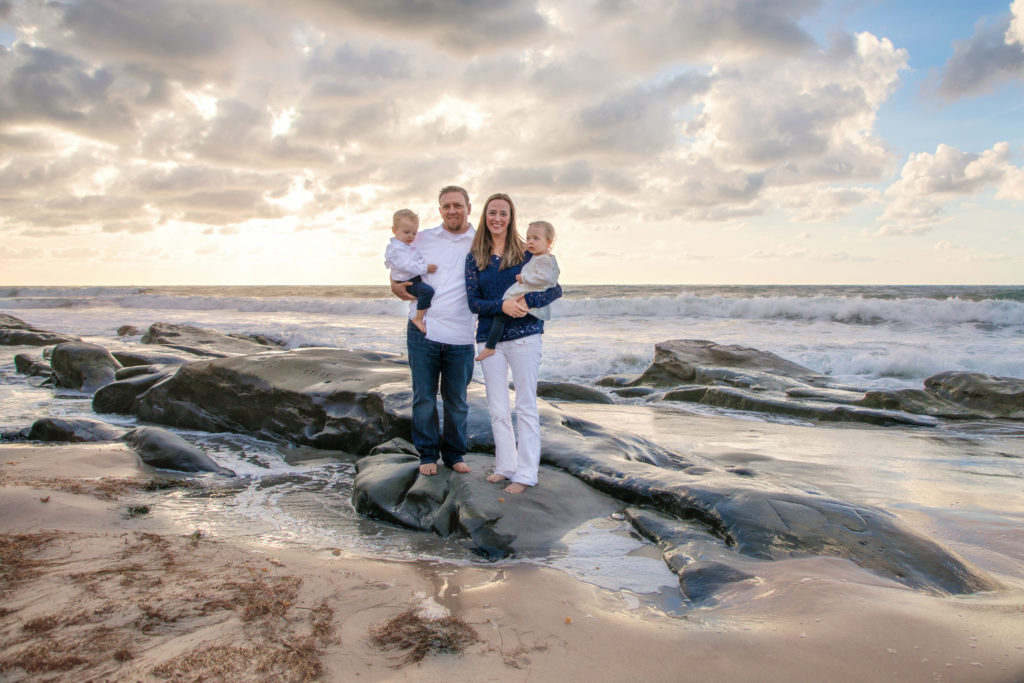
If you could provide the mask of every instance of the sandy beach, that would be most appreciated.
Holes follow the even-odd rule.
[[[763,576],[765,591],[750,585],[714,610],[673,617],[628,605],[618,594],[529,563],[487,567],[365,559],[336,548],[307,548],[255,545],[241,539],[212,538],[200,528],[186,528],[160,511],[167,478],[142,464],[134,453],[121,445],[0,446],[3,599],[0,668],[4,680],[399,680],[792,681],[796,680],[1015,681],[1024,676],[1024,632],[1019,591],[938,599],[899,588],[881,579],[872,586],[851,562],[821,558],[778,563],[777,576]],[[412,608],[429,621],[450,615],[469,625],[477,637],[458,653],[431,652],[418,663],[405,661],[409,650],[386,650],[372,643],[370,631]]]

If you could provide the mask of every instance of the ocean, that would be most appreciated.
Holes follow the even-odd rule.
[[[1024,378],[1024,287],[938,286],[566,286],[545,330],[541,378],[591,384],[608,374],[639,373],[652,361],[655,343],[673,339],[700,339],[767,350],[860,390],[920,387],[924,379],[940,371],[965,370]],[[856,503],[877,506],[895,514],[1011,586],[1008,602],[1024,606],[1024,424],[1017,422],[953,423],[938,429],[823,424],[688,404],[649,404],[638,398],[609,406],[561,404],[566,412],[642,435],[669,449],[697,454],[725,464],[750,463],[765,476]],[[406,307],[381,286],[123,287],[62,287],[0,286],[0,310],[46,330],[71,334],[108,347],[138,343],[138,336],[119,337],[115,331],[126,324],[144,330],[154,322],[186,323],[227,333],[257,334],[276,339],[289,348],[324,346],[403,353]],[[259,542],[342,548],[376,557],[480,563],[458,545],[421,533],[412,533],[358,517],[350,505],[352,464],[241,436],[176,430],[241,477],[215,494],[168,493],[160,509],[185,527]],[[659,554],[619,519],[599,520],[565,540],[565,551],[546,558],[517,558],[556,567],[596,586],[619,592],[627,609],[653,609],[676,616],[689,610]],[[55,391],[14,372],[13,356],[26,348],[0,347],[0,432],[20,429],[45,416],[92,416],[89,397],[65,390]],[[838,582],[848,581],[848,571],[824,564],[817,569]],[[127,428],[135,422],[128,416],[98,416]]]

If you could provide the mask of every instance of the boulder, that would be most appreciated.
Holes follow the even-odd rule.
[[[263,352],[283,348],[278,344],[271,343],[266,337],[255,338],[238,335],[228,335],[215,331],[187,325],[164,323],[153,323],[141,339],[141,343],[162,345],[198,356],[213,357],[226,357]]]
[[[176,434],[158,427],[143,426],[135,428],[123,435],[122,439],[138,454],[143,462],[155,468],[188,472],[212,472],[227,476],[235,476],[234,472],[218,465],[203,451]]]
[[[78,390],[91,394],[101,387],[114,381],[116,370],[122,366],[104,347],[84,342],[65,342],[55,347],[51,359],[51,366],[59,386]]]
[[[150,365],[179,365],[196,360],[195,356],[190,357],[153,350],[119,350],[111,353],[124,367],[130,367]]]
[[[374,446],[395,436],[410,439],[411,393],[408,364],[398,355],[307,347],[286,353],[274,353],[193,362],[180,367],[171,378],[153,387],[139,398],[138,417],[151,422],[208,431],[230,431],[321,448],[365,454]]]
[[[143,331],[131,325],[123,325],[117,328],[116,333],[119,336],[134,336],[141,335]]]
[[[17,317],[5,314],[0,314],[0,345],[21,346],[46,346],[79,340],[77,337],[40,329],[29,325]]]
[[[810,369],[788,361],[772,353],[738,345],[722,345],[706,340],[671,340],[656,344],[654,360],[651,365],[634,383],[663,386],[675,386],[681,384],[711,384],[724,378],[735,378],[728,383],[747,386],[768,382],[779,384],[778,378],[787,378],[790,385],[801,384],[829,383],[829,378]],[[723,373],[725,369],[747,371],[746,375],[739,373]],[[701,373],[706,375],[702,382]],[[709,369],[714,371],[708,376]]]
[[[703,538],[735,548],[746,557],[776,560],[803,555],[841,556],[914,588],[937,593],[960,593],[984,590],[996,584],[945,549],[902,525],[894,516],[877,509],[845,503],[757,477],[749,467],[730,472],[705,459],[671,452],[641,437],[568,416],[555,406],[541,399],[542,462],[566,472],[603,494],[698,526]],[[152,387],[138,399],[138,416],[146,421],[211,431],[229,431],[362,455],[393,439],[410,440],[411,394],[408,364],[394,354],[316,348],[201,361],[182,366],[171,378]],[[393,454],[380,452],[361,467],[356,504],[369,514],[414,528],[455,535],[485,556],[520,551],[504,523],[486,526],[483,521],[460,521],[465,494],[418,482],[409,446],[398,443]],[[494,452],[484,388],[475,383],[470,386],[469,450],[474,453]],[[540,486],[523,495],[527,501],[545,485],[546,469]],[[413,486],[426,486],[410,499],[406,491]],[[474,459],[476,473],[487,467]],[[466,510],[477,509],[484,503],[473,502]]]
[[[936,397],[960,406],[969,411],[978,412],[991,417],[1018,419],[1024,419],[1024,379],[993,376],[982,373],[950,371],[934,375],[925,380],[925,390]]]
[[[576,402],[604,404],[613,404],[614,400],[603,391],[587,386],[565,382],[558,382],[542,380],[538,382],[537,392],[539,397],[554,400]]]
[[[140,374],[113,382],[102,387],[95,392],[92,399],[92,408],[95,413],[102,413],[136,414],[137,410],[136,402],[141,395],[156,384],[171,376],[171,372],[165,371],[160,372]]]
[[[30,376],[38,376],[47,377],[53,374],[50,364],[27,354],[16,354],[14,358],[15,368],[18,373]]]
[[[69,442],[73,443],[114,441],[119,439],[124,434],[124,430],[100,421],[83,418],[70,419],[49,417],[40,419],[33,423],[26,436],[30,440],[49,442]]]
[[[589,520],[610,515],[622,506],[615,499],[597,492],[566,473],[545,467],[541,475],[541,484],[522,495],[504,494],[501,485],[489,483],[485,478],[493,468],[493,458],[469,454],[465,460],[473,470],[467,474],[459,474],[441,465],[436,476],[418,476],[419,460],[415,455],[382,453],[363,458],[356,463],[357,473],[353,487],[352,502],[359,514],[409,528],[432,532],[460,543],[476,554],[491,560],[513,557],[543,557],[560,545],[560,539],[572,529]]]

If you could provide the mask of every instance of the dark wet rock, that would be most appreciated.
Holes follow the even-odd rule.
[[[715,539],[750,557],[778,559],[815,554],[847,558],[909,586],[938,593],[962,593],[988,589],[995,584],[938,545],[905,528],[895,517],[879,510],[825,498],[751,476],[755,471],[728,472],[707,459],[673,453],[643,438],[572,417],[543,399],[539,404],[543,437],[542,462],[567,472],[594,489],[629,504],[657,510],[678,520],[697,524],[706,539]],[[148,421],[210,431],[228,431],[359,454],[389,440],[410,438],[411,394],[408,365],[401,357],[389,354],[328,349],[301,349],[284,353],[199,361],[182,366],[174,376],[148,390],[138,401],[138,416]],[[470,539],[472,546],[486,555],[503,543],[515,549],[517,544],[501,540],[511,533],[503,525],[461,521],[462,510],[452,510],[463,494],[451,498],[439,483],[418,484],[414,459],[407,444],[396,446],[402,455],[378,454],[373,474],[367,471],[361,488],[385,491],[358,504],[375,515],[407,526]],[[468,393],[470,407],[469,448],[472,453],[494,452],[483,386],[473,383]],[[412,498],[395,492],[415,485],[429,487]],[[392,481],[381,490],[367,482],[373,476]],[[546,486],[548,470],[543,471],[541,486],[522,495],[529,497]]]
[[[925,390],[939,398],[961,406],[967,410],[980,412],[988,416],[1018,419],[1024,419],[1024,379],[993,376],[981,373],[967,372],[944,372],[932,376],[925,380]]]
[[[113,382],[102,387],[95,392],[92,399],[92,408],[94,412],[99,413],[135,414],[137,410],[137,402],[139,397],[153,386],[172,375],[168,370],[150,373],[143,373]]]
[[[12,442],[23,441],[27,439],[30,428],[26,427],[21,429],[9,430],[0,433],[0,442]]]
[[[167,353],[154,350],[118,350],[111,353],[124,367],[130,367],[150,365],[180,365],[196,360],[195,356],[187,357],[183,355]]]
[[[987,417],[979,412],[967,410],[961,406],[942,399],[922,389],[898,389],[900,390],[869,391],[859,400],[854,404],[862,406],[929,416],[937,418],[954,419],[973,419]]]
[[[18,373],[30,376],[39,376],[46,377],[52,375],[52,370],[49,363],[26,354],[16,354],[14,358],[15,368]]]
[[[685,596],[693,602],[705,602],[726,586],[754,579],[754,576],[721,562],[698,560],[684,567],[679,576],[680,586]]]
[[[639,379],[640,375],[636,374],[617,374],[602,377],[595,382],[596,386],[611,387],[625,387],[633,384]]]
[[[625,387],[613,389],[613,393],[622,398],[628,399],[635,398],[644,398],[653,395],[657,390],[651,387],[635,386],[633,387]]]
[[[238,335],[227,335],[216,331],[185,325],[166,323],[153,323],[141,339],[142,343],[166,346],[199,356],[212,357],[225,357],[257,353],[274,350],[280,350],[281,346],[264,337],[255,338]]]
[[[40,419],[33,423],[26,436],[30,440],[49,442],[68,442],[75,443],[113,441],[120,439],[125,430],[121,429],[100,421],[84,418],[69,419],[48,417]]]
[[[139,365],[120,368],[115,374],[115,380],[119,381],[142,375],[150,375],[162,372],[169,374],[162,366],[150,365]]]
[[[413,455],[418,457],[418,453],[414,445],[405,439],[397,437],[386,442],[379,444],[371,449],[368,455],[389,454],[406,454]]]
[[[359,514],[414,529],[429,531],[457,541],[475,553],[492,560],[515,556],[536,556],[548,554],[566,533],[589,520],[610,515],[622,506],[619,502],[588,487],[568,474],[547,468],[541,474],[542,484],[518,495],[503,493],[500,485],[486,482],[485,477],[493,468],[493,458],[469,454],[465,460],[473,470],[467,474],[458,474],[443,465],[435,476],[419,476],[417,456],[405,454],[379,454],[358,460],[352,502]]]
[[[847,422],[857,422],[882,426],[897,425],[925,426],[929,427],[937,425],[934,419],[923,415],[912,415],[895,410],[887,410],[855,406],[803,401],[788,401],[784,398],[757,394],[727,387],[689,387],[667,392],[662,396],[662,400],[685,401],[738,410],[754,411],[812,420]]]
[[[158,427],[143,426],[131,430],[121,438],[135,451],[146,464],[156,468],[188,472],[212,472],[228,476],[234,476],[234,472],[218,465],[203,451],[176,434]]]
[[[682,384],[712,384],[722,382],[738,386],[757,386],[765,384],[778,385],[781,378],[788,378],[790,385],[801,383],[805,384],[828,383],[828,378],[810,369],[788,361],[772,353],[738,345],[722,345],[706,340],[671,340],[656,344],[654,360],[649,368],[634,383],[661,386],[674,386]]]
[[[93,393],[99,388],[114,381],[116,370],[122,366],[104,347],[84,342],[67,342],[58,345],[54,350],[50,361],[58,386],[79,390],[86,393]]]
[[[17,317],[5,314],[0,314],[0,345],[19,346],[48,346],[67,342],[78,341],[77,337],[40,329],[26,323]]]
[[[117,336],[134,336],[141,335],[143,331],[132,325],[121,325],[116,331]]]
[[[374,446],[393,437],[411,438],[409,423],[411,394],[408,365],[399,355],[317,348],[306,348],[289,352],[198,361],[180,367],[172,377],[152,388],[139,399],[138,417],[151,422],[196,429],[245,433],[272,440],[282,439],[299,444],[363,454]]]
[[[604,392],[596,388],[571,383],[540,380],[538,384],[537,392],[540,397],[552,400],[603,404],[613,404],[614,400]]]

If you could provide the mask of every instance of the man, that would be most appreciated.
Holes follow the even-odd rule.
[[[438,266],[437,271],[422,277],[435,291],[431,306],[425,317],[426,333],[421,332],[410,320],[407,326],[407,351],[412,375],[413,393],[412,440],[420,456],[420,473],[428,476],[436,474],[438,459],[458,473],[469,473],[470,467],[462,460],[467,448],[468,401],[467,390],[474,369],[476,316],[469,310],[465,285],[465,261],[476,232],[468,220],[471,207],[467,191],[458,186],[446,186],[439,191],[439,209],[442,225],[418,232],[413,245],[427,262]],[[391,281],[392,293],[405,300],[416,301],[404,288],[411,283]],[[437,394],[440,389],[444,415],[442,430],[437,409]]]

